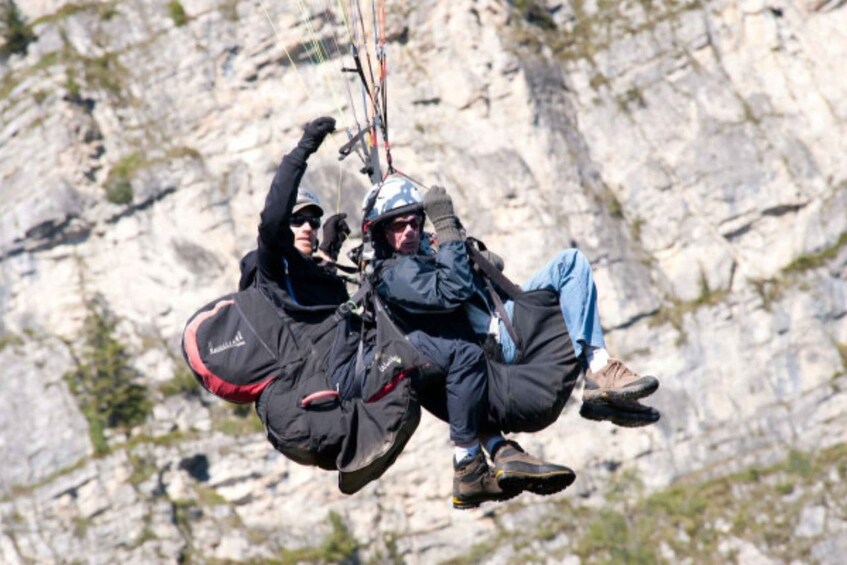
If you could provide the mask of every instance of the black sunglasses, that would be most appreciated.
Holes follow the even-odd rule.
[[[308,222],[312,229],[316,229],[320,227],[321,222],[320,218],[310,216],[300,215],[292,215],[289,221],[290,225],[294,227],[301,227],[303,224]]]
[[[423,219],[417,215],[416,217],[406,220],[396,220],[388,224],[387,229],[394,232],[400,232],[405,231],[406,227],[409,227],[413,230],[417,230],[421,227],[423,223]]]

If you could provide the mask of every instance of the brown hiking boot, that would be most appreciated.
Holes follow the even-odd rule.
[[[579,414],[584,418],[597,421],[609,421],[618,426],[625,427],[641,427],[656,423],[660,418],[660,412],[649,406],[643,405],[636,401],[602,401],[583,402]]]
[[[498,484],[486,461],[484,454],[481,450],[474,455],[467,457],[458,463],[454,463],[454,473],[452,502],[455,509],[468,509],[478,507],[481,503],[489,501],[502,501],[513,497],[518,493],[506,493]]]
[[[582,402],[587,403],[610,401],[633,400],[648,396],[657,390],[660,381],[652,376],[640,376],[629,369],[618,359],[610,358],[604,368],[596,373],[587,368],[585,375],[585,385]]]
[[[565,466],[545,462],[527,453],[515,441],[507,440],[498,445],[495,449],[492,458],[494,464],[493,471],[499,485],[504,491],[518,493],[525,490],[541,495],[549,495],[565,489],[574,481],[575,477],[574,471]]]

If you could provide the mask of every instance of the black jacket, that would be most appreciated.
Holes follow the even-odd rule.
[[[455,241],[440,245],[435,255],[419,254],[404,256],[396,255],[376,263],[376,290],[386,301],[395,317],[407,331],[420,330],[434,336],[473,339],[474,335],[463,307],[476,293],[473,274],[464,241]]]
[[[309,153],[301,147],[297,147],[283,158],[274,177],[262,211],[258,234],[258,246],[254,255],[249,254],[242,259],[240,289],[252,284],[255,275],[255,284],[278,306],[293,301],[302,306],[336,306],[346,301],[349,297],[343,280],[310,257],[306,257],[296,249],[289,221],[301,179],[306,170]]]

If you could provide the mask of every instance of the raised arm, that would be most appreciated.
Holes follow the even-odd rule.
[[[271,184],[260,219],[258,242],[258,267],[265,275],[273,277],[279,274],[283,266],[280,258],[294,251],[294,239],[289,224],[292,209],[296,201],[297,189],[306,170],[308,157],[318,149],[326,136],[335,129],[335,119],[328,117],[322,117],[311,122],[305,126],[303,135],[295,148],[282,159]]]

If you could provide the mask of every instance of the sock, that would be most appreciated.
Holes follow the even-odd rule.
[[[589,347],[586,353],[586,356],[591,372],[595,373],[601,370],[608,363],[609,357],[608,351],[604,347],[594,348]]]
[[[480,450],[480,446],[479,442],[469,446],[464,447],[457,445],[454,448],[454,462],[458,463],[462,461],[466,458],[471,456],[475,456]]]
[[[485,439],[485,448],[489,455],[493,455],[496,448],[500,443],[505,441],[505,439],[502,435],[498,434],[493,436],[492,436]]]

